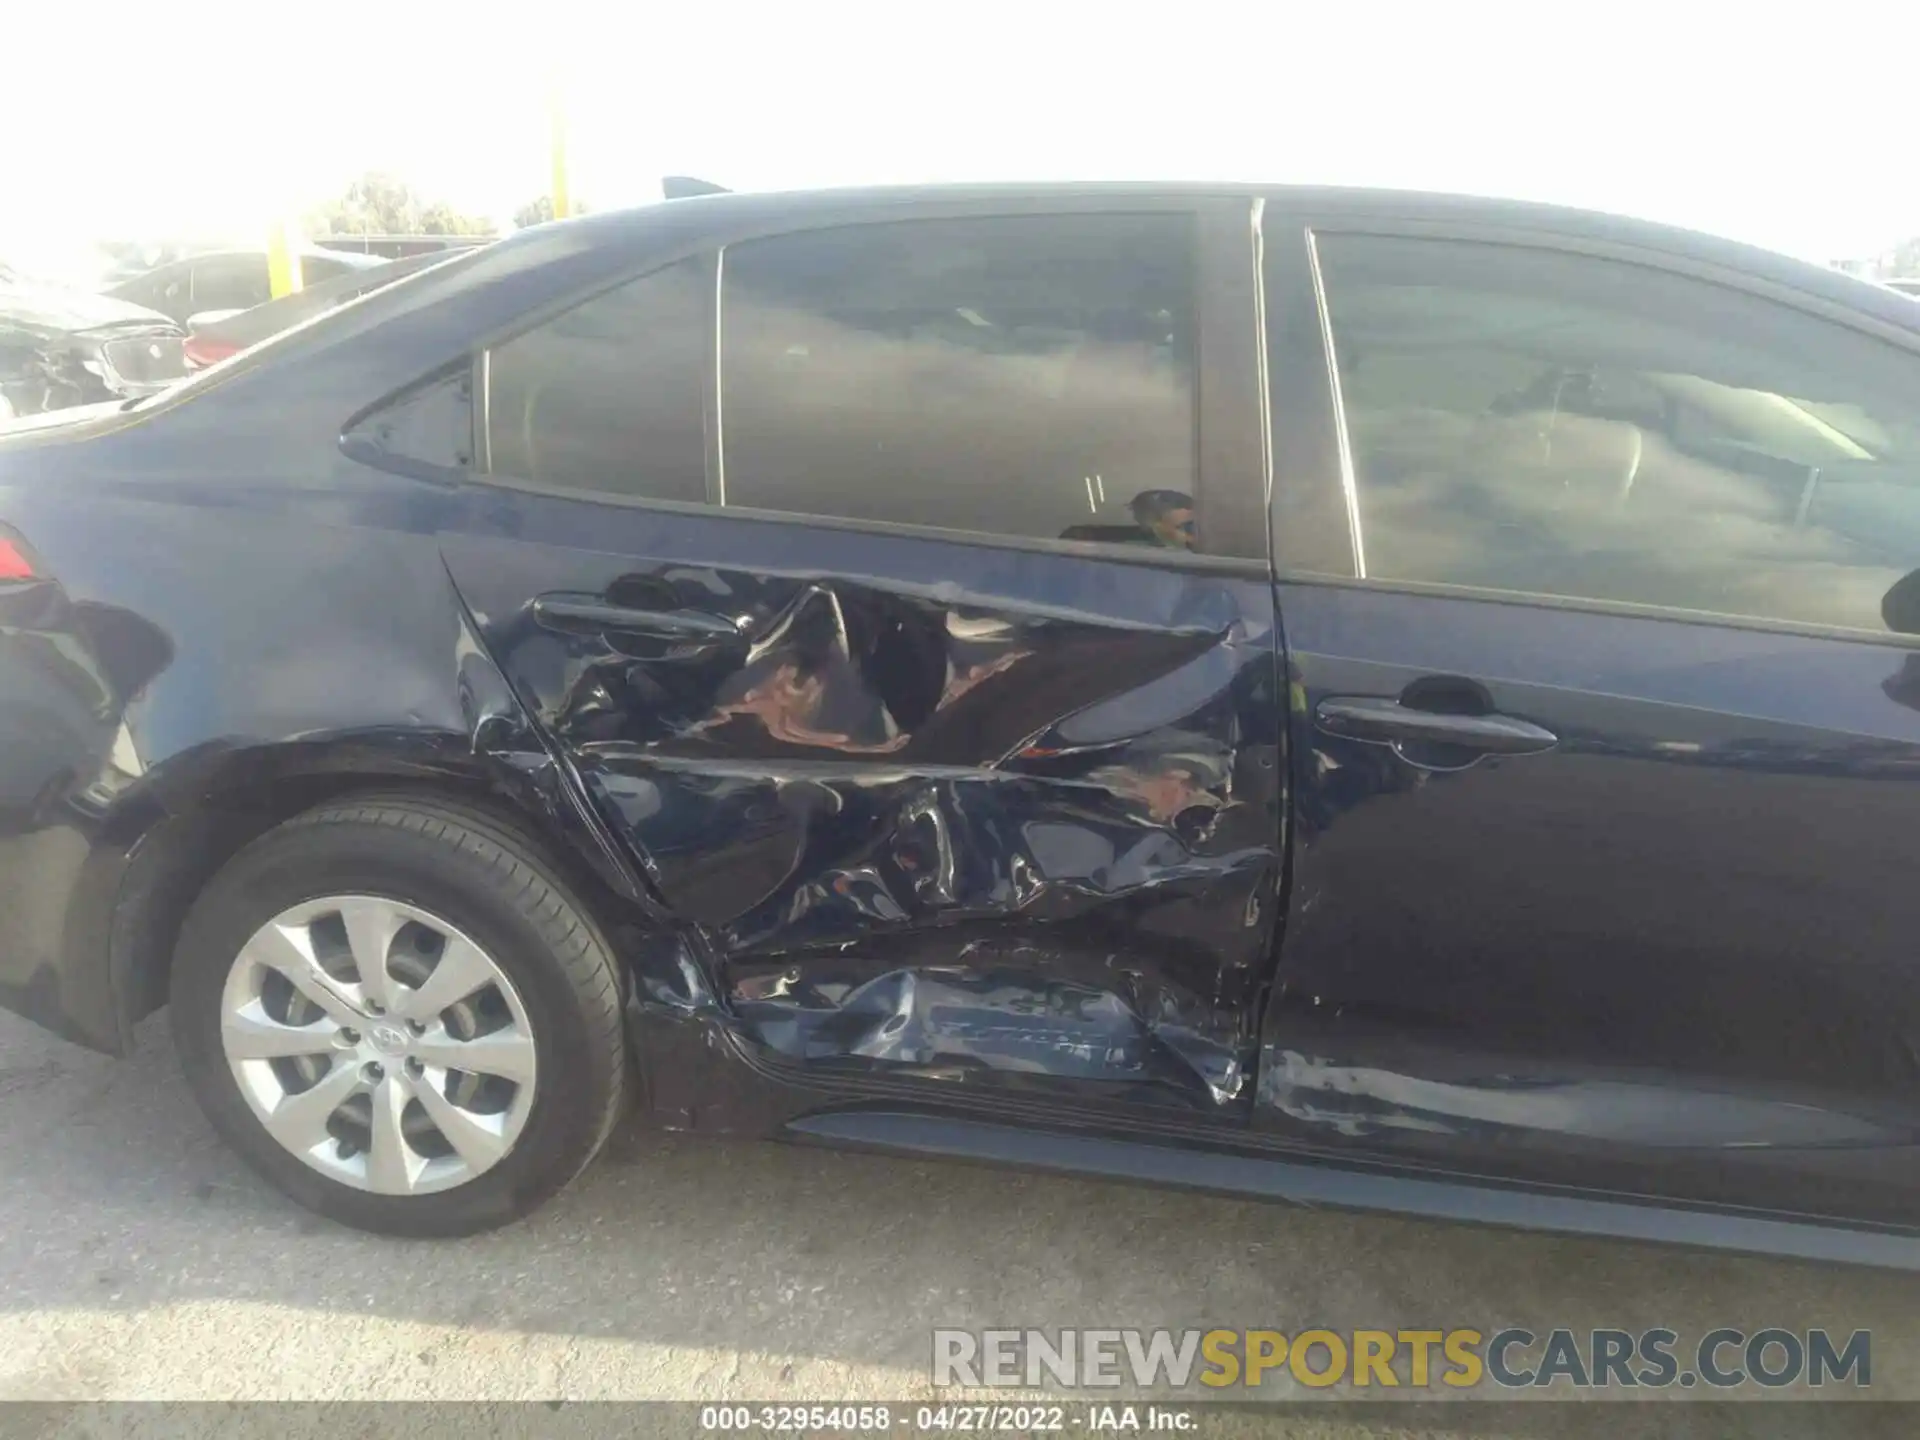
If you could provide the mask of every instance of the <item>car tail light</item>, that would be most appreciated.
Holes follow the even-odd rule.
[[[187,337],[183,349],[188,370],[204,369],[221,361],[238,352],[241,347],[229,342],[201,335]]]
[[[36,572],[21,548],[4,535],[0,535],[0,581],[30,580],[36,578]]]

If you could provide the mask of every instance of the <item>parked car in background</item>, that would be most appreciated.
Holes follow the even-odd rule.
[[[166,316],[127,302],[30,279],[0,263],[0,420],[116,398],[134,398],[150,394],[186,374],[183,330]]]
[[[32,666],[76,703],[0,687],[0,767],[38,767],[0,783],[0,1003],[110,1052],[165,1000],[186,1077],[222,1135],[288,1195],[345,1223],[413,1235],[466,1233],[527,1213],[581,1172],[633,1094],[663,1126],[1027,1164],[1223,1192],[1920,1268],[1920,885],[1920,309],[1882,287],[1723,241],[1576,211],[1422,195],[1214,186],[978,188],[695,197],[533,228],[379,291],[128,410],[95,409],[0,436],[0,672]],[[54,711],[57,742],[2,743]]]
[[[1920,297],[1920,277],[1897,277],[1881,280],[1883,284],[1906,295]]]
[[[189,369],[202,369],[339,306],[446,261],[450,256],[446,250],[436,250],[351,271],[250,309],[193,317],[184,351]]]
[[[162,266],[222,247],[216,244],[177,241],[109,241],[97,242],[91,249],[96,256],[97,283],[102,288],[136,278]]]
[[[162,313],[183,326],[195,314],[249,309],[273,299],[265,250],[225,250],[193,255],[165,264],[107,287],[106,294]],[[323,282],[382,264],[381,257],[309,247],[298,251],[303,285]]]

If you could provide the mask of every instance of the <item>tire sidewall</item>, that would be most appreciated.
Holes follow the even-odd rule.
[[[244,853],[209,887],[184,924],[172,976],[172,1024],[186,1075],[217,1131],[267,1177],[305,1206],[358,1228],[408,1235],[454,1235],[491,1227],[525,1214],[572,1179],[598,1147],[608,1087],[618,1083],[567,976],[552,958],[552,940],[534,907],[541,889],[503,890],[496,873],[461,846],[392,825],[336,823],[275,831]],[[251,935],[276,915],[307,900],[363,894],[407,903],[443,920],[482,948],[508,976],[519,995],[535,1039],[535,1099],[516,1145],[502,1161],[464,1185],[418,1196],[386,1196],[354,1189],[312,1168],[273,1139],[246,1101],[228,1066],[220,1038],[221,998],[232,966]],[[557,916],[565,924],[563,893],[548,880],[546,896],[561,901]]]

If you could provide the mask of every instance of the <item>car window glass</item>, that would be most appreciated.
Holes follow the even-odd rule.
[[[321,255],[306,255],[301,257],[303,284],[315,284],[333,279],[352,270],[363,270],[369,267],[355,266],[348,262]]]
[[[713,355],[705,266],[687,260],[597,296],[490,351],[488,429],[492,471],[549,486],[641,498],[699,502],[706,498],[703,378]]]
[[[184,265],[169,265],[121,286],[116,292],[129,301],[170,314],[191,304],[191,267]]]
[[[724,255],[721,335],[725,502],[731,506],[1034,537],[1193,548],[1195,475],[1193,235],[1186,215],[1108,214],[882,223],[806,232],[730,246]]]
[[[1726,615],[1881,630],[1894,584],[1920,565],[1920,358],[1854,330],[1738,291],[1628,264],[1515,247],[1357,236],[1321,236],[1319,246],[1355,475],[1362,547],[1368,576],[1623,602]]]
[[[236,256],[220,257],[196,263],[193,268],[192,303],[195,311],[237,310],[250,308],[272,298],[265,255]]]

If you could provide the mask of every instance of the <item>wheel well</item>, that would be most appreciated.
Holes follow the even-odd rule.
[[[602,878],[571,848],[542,834],[477,778],[467,783],[452,777],[425,779],[356,774],[295,776],[218,792],[196,812],[162,822],[168,833],[141,845],[151,858],[129,872],[114,917],[112,947],[114,978],[127,1029],[166,1003],[175,946],[187,913],[207,885],[248,843],[311,808],[361,795],[453,803],[481,813],[534,846],[609,935],[625,907]]]

